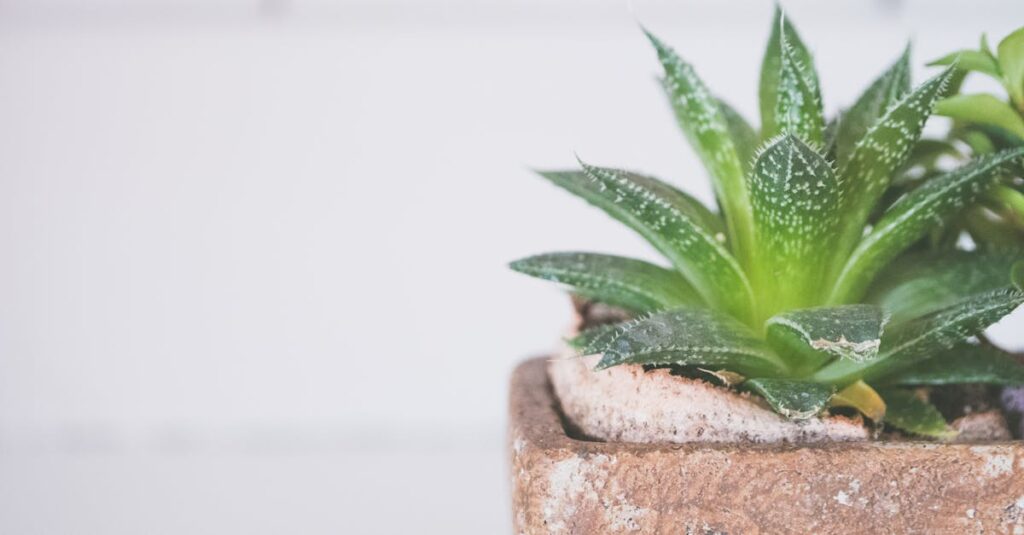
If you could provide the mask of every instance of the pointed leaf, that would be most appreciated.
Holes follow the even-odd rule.
[[[611,169],[594,167],[584,164],[584,173],[541,173],[549,180],[588,201],[641,234],[675,265],[708,303],[716,305],[742,318],[749,313],[751,299],[749,285],[738,264],[721,243],[679,208],[677,204],[667,201],[664,195],[664,185],[650,178]]]
[[[835,248],[842,253],[849,251],[862,235],[864,226],[881,195],[889,185],[894,172],[900,169],[912,150],[931,111],[953,74],[950,68],[921,85],[887,110],[884,114],[855,145],[838,173],[843,194],[842,225]]]
[[[831,407],[849,407],[855,409],[868,418],[876,422],[880,422],[884,419],[886,411],[885,402],[875,390],[862,381],[857,381],[835,394],[829,403]]]
[[[838,164],[842,166],[848,159],[857,142],[861,140],[871,127],[875,125],[888,109],[900,101],[910,90],[910,68],[909,61],[910,49],[909,44],[899,59],[871,84],[861,95],[855,103],[842,117],[836,133],[836,155]]]
[[[950,97],[938,102],[935,110],[936,114],[962,121],[986,125],[999,128],[1019,138],[1024,139],[1024,119],[1010,105],[990,94],[963,94]]]
[[[838,184],[831,166],[817,153],[793,135],[783,135],[765,148],[758,157],[751,174],[749,186],[755,222],[757,263],[754,269],[754,284],[766,299],[761,304],[769,314],[780,309],[808,306],[816,302],[823,282],[823,271],[820,266],[830,257],[832,250],[823,246],[829,242],[838,223],[836,212],[840,201]]]
[[[1012,355],[992,346],[971,344],[964,344],[956,347],[926,360],[892,376],[884,378],[884,383],[900,385],[923,385],[930,386],[972,383],[994,384],[1007,386],[1024,384],[1024,365],[1016,360]]]
[[[785,133],[792,133],[806,141],[819,146],[823,144],[824,123],[819,85],[811,54],[799,37],[795,29],[780,10],[777,8],[771,36],[762,65],[760,97],[762,114],[762,137],[766,139]]]
[[[931,62],[926,65],[931,66],[948,66],[956,64],[957,68],[968,71],[980,72],[1000,80],[1000,75],[999,68],[995,59],[990,54],[983,51],[964,49],[947,55]]]
[[[597,325],[587,328],[577,335],[567,341],[568,345],[579,352],[582,355],[592,355],[600,352],[602,348],[606,346],[608,340],[616,336],[623,326],[619,323],[607,324]]]
[[[648,32],[647,36],[654,46],[665,72],[664,85],[679,123],[692,146],[710,173],[716,197],[719,201],[726,220],[731,246],[742,262],[749,256],[752,226],[741,156],[734,143],[727,120],[718,101],[697,76],[692,66],[685,62],[668,46]]]
[[[818,86],[818,76],[814,69],[810,53],[796,35],[796,30],[786,31],[786,20],[781,20],[779,28],[779,59],[778,88],[775,92],[774,120],[772,122],[778,130],[774,132],[765,130],[763,134],[770,137],[783,133],[791,133],[819,147],[823,144],[824,117],[821,112],[821,92]]]
[[[954,346],[979,333],[1012,311],[1024,301],[1024,293],[1016,289],[1005,288],[978,294],[949,307],[923,317],[890,328],[883,339],[879,358],[862,364],[847,360],[837,361],[826,366],[814,375],[815,380],[826,383],[844,385],[860,379],[871,382],[903,370]]]
[[[728,128],[729,134],[745,173],[752,166],[759,142],[758,134],[742,115],[724,101],[719,100],[722,115]]]
[[[931,179],[895,203],[883,216],[852,253],[838,279],[831,299],[833,303],[851,302],[859,299],[878,272],[900,253],[922,237],[939,221],[946,219],[974,201],[997,181],[1005,169],[1024,155],[1024,147],[981,157],[962,167],[944,175]]]
[[[883,331],[888,320],[887,314],[879,307],[871,305],[844,305],[835,307],[822,307],[788,311],[770,318],[766,323],[767,340],[780,356],[793,355],[789,360],[793,368],[800,368],[791,358],[796,358],[812,364],[810,371],[832,358],[848,359],[857,362],[873,360],[877,356]]]
[[[762,396],[776,412],[788,418],[796,420],[808,419],[820,413],[828,404],[834,392],[831,386],[808,382],[780,379],[756,378],[745,381],[744,386]]]
[[[701,304],[701,299],[694,289],[678,272],[639,260],[603,254],[570,252],[538,255],[515,261],[510,266],[513,270],[529,275],[567,285],[576,293],[597,301],[639,312],[653,311],[688,304]]]
[[[887,406],[886,416],[884,422],[888,425],[910,433],[927,437],[942,439],[949,439],[955,437],[957,433],[949,427],[944,418],[935,406],[915,395],[912,391],[901,389],[887,389],[880,392]]]
[[[892,324],[898,324],[949,307],[973,295],[1009,287],[1011,269],[1015,262],[1024,258],[1024,251],[1008,250],[1004,251],[947,251],[922,253],[906,256],[879,275],[878,282],[869,292],[867,301],[881,306],[892,314]]]
[[[708,309],[680,308],[654,314],[648,317],[623,324],[613,337],[602,338],[600,346],[591,346],[592,350],[604,353],[597,369],[602,369],[621,364],[676,365],[697,365],[710,368],[721,368],[748,376],[770,377],[780,375],[785,370],[771,350],[746,327],[727,315]]]
[[[1002,40],[997,47],[997,56],[1004,83],[1013,102],[1017,105],[1018,109],[1024,111],[1024,27],[1018,29]]]

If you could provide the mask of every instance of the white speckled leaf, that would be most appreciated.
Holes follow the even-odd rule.
[[[840,167],[845,163],[856,144],[883,115],[890,107],[894,105],[910,91],[910,66],[909,62],[910,50],[909,44],[899,59],[872,83],[860,96],[851,108],[842,115],[836,134],[836,151],[837,162]]]
[[[946,308],[972,295],[1007,287],[1014,263],[1024,258],[1024,251],[1008,250],[1004,251],[944,251],[921,253],[905,256],[878,275],[877,282],[868,293],[867,301],[883,307],[892,314],[892,323],[896,324]]]
[[[779,74],[777,78],[778,87],[775,92],[774,119],[771,123],[775,125],[776,131],[763,130],[763,135],[770,137],[785,133],[791,133],[816,146],[823,146],[824,122],[819,84],[810,53],[796,36],[796,32],[784,21],[780,21],[779,42]]]
[[[825,409],[834,393],[834,389],[830,385],[792,380],[756,378],[748,380],[742,385],[762,396],[776,412],[788,418],[796,420],[808,419],[818,414]]]
[[[975,295],[939,311],[899,325],[891,326],[883,338],[879,357],[864,364],[846,360],[840,360],[826,366],[814,376],[820,382],[844,385],[860,379],[871,382],[903,370],[936,354],[952,347],[979,333],[1018,307],[1024,300],[1024,293],[1016,289],[1004,288]]]
[[[604,254],[572,252],[560,252],[533,256],[512,262],[510,266],[513,270],[536,277],[567,285],[573,292],[591,299],[637,312],[649,312],[687,304],[700,305],[703,301],[689,283],[677,272],[640,260]]]
[[[607,342],[616,335],[623,324],[615,323],[617,324],[603,324],[590,327],[574,337],[568,340],[569,346],[575,349],[582,355],[592,355],[600,352]]]
[[[993,346],[970,344],[964,344],[941,353],[892,376],[885,378],[886,384],[936,386],[954,384],[992,384],[1008,386],[1024,384],[1024,364],[1018,362],[1014,356]]]
[[[820,90],[812,56],[787,18],[777,7],[773,21],[772,30],[762,63],[759,92],[762,126],[762,139],[772,138],[782,133],[792,132],[817,145],[822,144],[824,124],[821,108]]]
[[[743,262],[748,256],[751,244],[751,222],[742,159],[733,141],[728,122],[717,99],[713,96],[696,74],[692,66],[684,61],[669,47],[652,34],[646,34],[654,46],[665,72],[663,83],[678,121],[689,141],[711,175],[712,183],[726,221],[732,249]]]
[[[557,185],[583,198],[639,233],[672,262],[708,303],[718,306],[741,318],[745,318],[751,306],[752,297],[748,281],[736,261],[720,242],[675,203],[666,200],[663,186],[653,179],[611,169],[595,167],[584,164],[584,173],[568,172],[540,173]]]
[[[940,439],[949,439],[956,436],[957,432],[949,427],[941,413],[935,406],[919,397],[909,390],[894,388],[879,391],[886,404],[885,424],[913,434]]]
[[[833,358],[847,359],[859,362],[871,361],[877,356],[882,335],[889,318],[884,310],[874,305],[855,304],[832,307],[819,307],[787,311],[772,317],[766,323],[767,340],[781,357],[791,356],[812,366],[801,366],[793,360],[787,358],[793,368],[812,369]]]
[[[597,369],[602,369],[621,364],[676,365],[697,365],[705,367],[719,368],[749,376],[771,377],[781,374],[785,369],[769,348],[746,327],[727,315],[710,309],[680,308],[662,312],[621,325],[614,336],[602,337],[600,345],[590,345],[590,351],[604,353]]]
[[[761,305],[764,317],[786,308],[802,308],[819,302],[824,272],[822,267],[835,251],[826,245],[832,238],[838,223],[839,191],[835,174],[824,158],[792,134],[786,134],[771,142],[758,156],[750,176],[750,192],[755,224],[757,262],[753,270],[752,281],[762,299]]]
[[[831,303],[853,302],[860,299],[876,274],[899,254],[922,237],[939,222],[943,221],[974,201],[997,181],[1006,167],[1013,164],[1024,155],[1024,148],[1018,148],[980,157],[968,164],[949,173],[933,178],[898,201],[880,219],[869,234],[858,244],[845,265],[836,283]]]
[[[954,73],[953,67],[925,82],[894,105],[878,120],[854,146],[838,174],[842,191],[842,226],[835,249],[844,252],[849,251],[862,235],[863,228],[878,200],[890,183],[894,172],[901,168],[919,137],[924,124]]]

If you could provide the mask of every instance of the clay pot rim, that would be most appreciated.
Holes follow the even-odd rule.
[[[798,452],[830,451],[897,450],[923,450],[943,449],[949,451],[1011,446],[1024,452],[1024,440],[1012,440],[948,443],[918,440],[893,441],[877,440],[850,442],[823,442],[802,444],[774,443],[769,444],[724,442],[657,443],[608,442],[574,437],[567,428],[547,372],[547,363],[551,356],[532,358],[521,363],[514,370],[510,388],[511,447],[518,449],[526,445],[544,450],[571,450],[588,454],[605,454],[626,450],[638,453],[651,452],[678,452],[684,454],[689,451],[704,450],[729,451]]]

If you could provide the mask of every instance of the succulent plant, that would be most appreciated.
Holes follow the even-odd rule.
[[[1001,40],[994,53],[983,34],[979,50],[961,50],[929,63],[934,66],[947,66],[956,64],[957,70],[951,89],[959,90],[964,78],[971,73],[979,73],[994,79],[1002,85],[1007,94],[1006,98],[988,93],[954,94],[937,102],[935,113],[953,119],[953,125],[945,139],[922,140],[907,166],[907,171],[896,183],[902,187],[893,191],[890,197],[915,187],[943,169],[941,155],[962,161],[973,156],[1024,146],[1024,28],[1020,28]],[[976,242],[990,245],[1024,245],[1024,166],[1011,169],[971,207],[940,231],[933,234],[935,243],[953,242],[963,230]]]
[[[847,111],[826,122],[813,57],[788,19],[777,10],[761,71],[759,132],[707,88],[690,65],[662,41],[645,30],[664,69],[663,85],[680,126],[710,175],[719,207],[715,212],[672,185],[647,175],[580,162],[580,170],[539,172],[545,179],[593,204],[641,235],[670,262],[671,268],[613,255],[580,252],[541,254],[512,262],[513,270],[566,285],[573,293],[631,311],[633,320],[586,329],[569,343],[583,354],[602,354],[597,369],[626,364],[673,368],[683,372],[705,370],[731,379],[736,388],[757,393],[778,413],[798,420],[838,407],[853,408],[869,418],[918,435],[944,437],[952,433],[941,413],[920,394],[921,388],[961,383],[1024,384],[1024,368],[1008,355],[974,337],[1024,302],[1024,255],[1017,251],[928,249],[919,246],[934,230],[991,191],[1006,170],[1021,163],[1024,148],[1009,148],[981,156],[956,169],[928,178],[890,203],[886,200],[917,146],[924,123],[955,80],[958,69],[952,66],[913,89],[910,84],[909,48],[871,84]]]

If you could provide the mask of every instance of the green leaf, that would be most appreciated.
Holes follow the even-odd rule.
[[[918,253],[906,256],[881,273],[876,284],[871,289],[865,301],[882,306],[892,314],[892,324],[898,324],[949,307],[973,295],[1004,288],[1009,285],[1011,269],[1015,262],[1024,258],[1024,252],[1018,250],[992,251],[949,251]]]
[[[871,361],[877,356],[883,332],[889,316],[878,306],[857,304],[832,307],[821,307],[788,311],[770,318],[766,323],[766,334],[769,344],[783,357],[789,356],[790,367],[812,371],[831,358],[848,359],[857,362]],[[799,366],[801,360],[806,366]]]
[[[964,49],[947,55],[931,62],[926,65],[931,66],[947,66],[954,65],[961,70],[980,72],[999,80],[1000,76],[999,67],[994,57],[990,54],[983,51]]]
[[[591,351],[604,353],[597,369],[602,369],[621,364],[674,365],[699,365],[705,367],[721,368],[748,376],[773,377],[784,373],[784,366],[765,344],[746,327],[727,315],[713,310],[685,307],[657,313],[622,325],[615,335],[600,340],[601,344],[590,346]]]
[[[752,225],[744,176],[744,164],[740,153],[734,143],[729,124],[720,104],[699,78],[691,65],[685,62],[669,47],[652,34],[645,32],[656,50],[665,72],[663,83],[678,121],[690,143],[710,173],[716,197],[719,201],[726,220],[730,244],[742,262],[748,260],[751,244]]]
[[[965,95],[961,94],[939,101],[936,106],[935,113],[958,120],[988,125],[1005,130],[1019,138],[1024,139],[1024,120],[1010,105],[990,94],[973,94]]]
[[[939,354],[892,376],[884,378],[885,384],[934,386],[954,384],[977,383],[992,384],[1008,386],[1024,384],[1024,366],[1011,355],[992,346],[971,344],[964,344]]]
[[[755,223],[757,262],[753,270],[754,283],[762,297],[762,318],[782,309],[804,307],[819,301],[824,273],[820,266],[830,258],[831,248],[822,246],[831,239],[838,223],[836,213],[840,200],[839,186],[831,167],[825,159],[793,135],[787,134],[775,140],[760,153],[752,171],[749,186]]]
[[[759,138],[757,133],[744,117],[726,102],[719,100],[722,116],[725,121],[732,141],[745,173],[753,163],[757,148],[759,144]]]
[[[762,65],[760,92],[762,119],[762,138],[771,138],[783,133],[792,133],[813,144],[819,146],[823,144],[824,123],[819,85],[811,54],[781,10],[777,7],[771,36]]]
[[[841,228],[837,238],[833,242],[839,258],[852,249],[863,233],[863,228],[878,200],[889,185],[894,172],[902,167],[919,137],[923,126],[953,73],[952,68],[947,70],[924,83],[887,110],[883,115],[854,146],[838,174],[843,193]],[[837,273],[841,265],[831,267]]]
[[[756,378],[745,381],[744,386],[762,396],[776,412],[788,418],[796,420],[808,419],[820,413],[828,404],[834,392],[832,387],[816,383],[781,379]]]
[[[910,433],[927,437],[942,439],[949,439],[955,437],[957,433],[949,427],[944,418],[935,406],[919,397],[909,390],[892,388],[884,390],[879,392],[886,404],[887,408],[884,422],[888,425]]]
[[[1017,106],[1019,110],[1024,111],[1024,27],[1018,29],[1002,40],[997,47],[997,55],[1004,82],[1011,99]]]
[[[648,312],[688,304],[701,304],[702,300],[695,290],[678,272],[639,260],[609,255],[590,253],[565,252],[536,255],[513,262],[510,266],[513,270],[529,275],[569,286],[573,292],[595,300],[637,312]]]
[[[612,169],[594,167],[584,164],[584,173],[540,173],[555,184],[583,198],[639,233],[672,262],[709,304],[713,304],[743,319],[749,314],[752,299],[749,284],[739,265],[722,244],[676,204],[665,199],[664,190],[667,186],[652,179]]]
[[[568,345],[575,349],[583,355],[589,355],[599,353],[606,343],[618,333],[622,326],[620,323],[598,325],[587,328],[577,335],[567,341]]]
[[[865,90],[850,109],[841,117],[836,134],[836,155],[838,164],[842,166],[848,159],[855,146],[880,119],[888,109],[896,104],[910,91],[910,46],[908,45],[899,59],[894,63]]]
[[[979,333],[1012,311],[1024,301],[1024,293],[1016,289],[1005,288],[975,295],[944,309],[900,325],[892,325],[883,339],[879,358],[865,363],[842,360],[831,363],[814,374],[814,379],[822,383],[845,385],[860,379],[870,382],[906,369]]]
[[[1024,155],[1024,147],[981,157],[949,173],[933,178],[898,201],[885,213],[872,230],[858,245],[849,258],[838,278],[830,301],[835,304],[859,300],[875,276],[884,266],[933,228],[937,221],[942,221],[973,202],[996,182],[1007,166]]]

